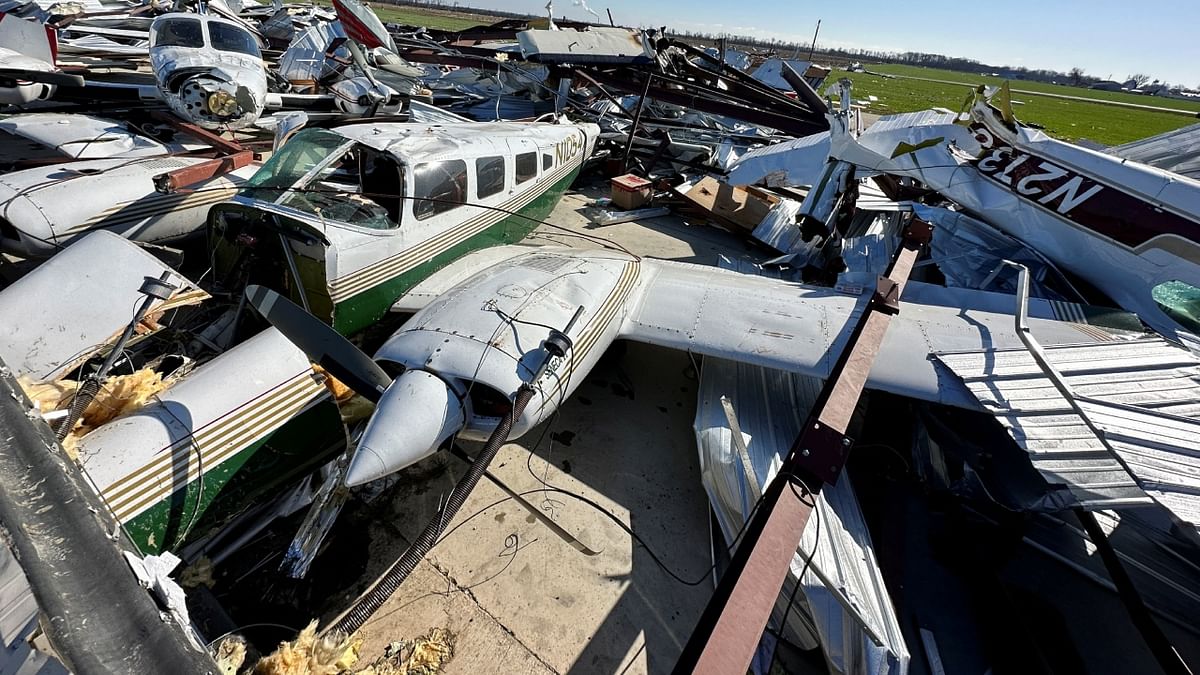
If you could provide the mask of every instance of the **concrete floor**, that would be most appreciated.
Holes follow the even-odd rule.
[[[561,410],[558,418],[503,447],[490,470],[599,554],[589,557],[568,545],[492,484],[482,480],[429,557],[365,627],[364,659],[374,659],[391,640],[424,634],[434,627],[447,627],[459,637],[447,673],[668,673],[712,591],[707,497],[700,483],[692,421],[696,397],[694,368],[687,354],[641,345],[616,345]],[[588,199],[608,193],[600,187],[566,196],[548,221],[563,229],[540,227],[530,242],[596,246],[563,232],[578,232],[616,242],[641,255],[712,264],[718,253],[746,252],[740,239],[704,224],[690,226],[675,216],[598,228],[586,219]],[[466,464],[441,455],[413,468],[422,480],[407,480],[386,495],[375,511],[367,577],[385,568],[420,530]],[[646,547],[590,505],[566,495],[544,490],[538,479],[593,500],[640,536]],[[692,586],[672,578],[652,559],[651,550],[673,572]]]

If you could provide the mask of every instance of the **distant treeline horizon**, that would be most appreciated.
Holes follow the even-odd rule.
[[[816,50],[812,50],[814,59],[835,66],[844,66],[856,61],[901,64],[979,74],[1001,74],[1008,78],[1081,86],[1087,86],[1109,79],[1086,73],[1083,68],[1074,68],[1066,72],[1017,66],[987,64],[973,59],[920,52],[894,52],[862,49],[822,48],[818,37]],[[723,37],[730,48],[749,48],[756,51],[764,51],[787,57],[794,55],[807,58],[812,43],[759,38],[727,34],[718,34],[673,29],[666,26],[669,35],[714,45]],[[375,0],[387,4],[444,10],[508,18],[528,19],[545,16],[469,5],[459,2],[447,2],[443,0]],[[1122,78],[1116,78],[1119,83],[1133,78],[1139,87],[1152,81],[1148,75],[1132,74]],[[598,21],[596,25],[608,25]]]

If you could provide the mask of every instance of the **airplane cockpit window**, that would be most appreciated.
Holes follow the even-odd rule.
[[[152,45],[156,47],[176,46],[194,48],[200,48],[204,46],[203,28],[199,19],[183,18],[173,18],[160,22],[157,26],[152,37]]]
[[[240,194],[249,198],[274,202],[286,195],[288,190],[302,187],[299,183],[317,167],[331,161],[339,149],[352,145],[351,141],[336,133],[318,128],[301,130],[288,141],[247,181]]]
[[[1181,281],[1168,281],[1152,287],[1151,294],[1153,299],[1160,309],[1181,326],[1196,335],[1200,335],[1200,289]]]
[[[375,229],[393,229],[398,227],[404,194],[402,167],[389,155],[359,146],[342,136],[323,129],[306,129],[288,141],[248,181],[239,194],[252,199],[272,202],[317,216],[321,219]]]
[[[553,166],[553,156],[548,153],[543,153],[542,158],[542,166],[543,172],[549,171]]]
[[[208,29],[211,44],[216,50],[246,54],[261,59],[261,53],[256,39],[247,31],[237,26],[216,22],[209,22]]]
[[[485,157],[476,159],[477,197],[485,198],[503,191],[505,180],[505,164],[503,156]]]
[[[515,179],[517,184],[522,183],[537,176],[538,157],[536,152],[525,153],[517,154],[515,160]]]
[[[458,207],[466,203],[468,186],[467,167],[464,160],[446,160],[418,164],[414,170],[413,216],[420,221]]]

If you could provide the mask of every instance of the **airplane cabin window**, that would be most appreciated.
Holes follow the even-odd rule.
[[[458,207],[466,202],[468,191],[467,165],[464,160],[446,160],[425,163],[417,165],[414,170],[413,216],[418,220],[423,220]]]
[[[237,26],[216,22],[210,22],[208,27],[211,44],[216,50],[246,54],[255,57],[262,57],[256,39],[247,31]]]
[[[553,166],[553,156],[547,152],[542,155],[542,168],[544,172],[550,170]]]
[[[494,157],[484,157],[476,159],[477,192],[477,198],[485,198],[503,191],[505,180],[505,172],[504,159],[501,155]]]
[[[361,146],[358,150],[358,166],[361,190],[361,196],[385,209],[387,213],[386,228],[396,228],[400,223],[404,193],[403,170],[391,155]],[[368,226],[378,226],[378,222]]]
[[[152,43],[155,47],[175,46],[193,48],[200,48],[204,46],[203,30],[199,19],[183,18],[173,18],[160,23],[154,32]]]
[[[515,179],[517,184],[522,183],[537,176],[537,152],[529,152],[516,155],[515,168]]]
[[[1153,300],[1167,315],[1181,326],[1193,333],[1200,335],[1200,289],[1181,281],[1167,281],[1152,288],[1151,292]]]

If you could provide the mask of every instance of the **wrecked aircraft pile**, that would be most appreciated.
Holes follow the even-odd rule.
[[[996,653],[996,642],[1016,641],[1032,662],[1175,673],[1200,657],[1194,617],[1200,609],[1200,468],[1200,184],[1191,178],[1191,132],[1094,152],[1020,126],[1005,89],[979,93],[969,107],[862,119],[845,81],[823,88],[826,70],[807,62],[696,48],[656,31],[514,19],[453,33],[384,24],[358,0],[335,0],[333,8],[214,0],[192,10],[8,0],[0,5],[0,96],[4,173],[0,177],[0,377],[13,393],[0,410],[43,464],[65,467],[43,498],[101,506],[105,560],[126,562],[163,611],[161,626],[146,627],[147,594],[130,622],[93,636],[69,622],[46,632],[65,665],[87,673],[96,642],[162,631],[167,652],[208,664],[202,645],[234,628],[211,592],[176,583],[235,569],[240,579],[303,577],[331,555],[343,508],[404,482],[449,454],[470,464],[407,546],[355,600],[319,597],[301,611],[338,610],[267,663],[339,656],[414,571],[485,478],[583,559],[605,558],[488,468],[506,442],[550,428],[614,343],[639,343],[701,359],[694,430],[714,523],[713,566],[725,572],[688,645],[669,648],[681,671],[769,672],[783,644],[818,650],[831,673],[975,672],[1026,661]],[[753,248],[714,267],[659,259],[608,234],[664,216],[729,231]],[[976,609],[936,591],[942,582],[966,596],[993,585],[1032,594],[1043,575],[1075,593],[1041,600],[1067,627],[1044,625],[1045,639],[998,632]],[[30,516],[17,499],[0,499],[0,509],[40,606],[62,608],[67,588],[33,552],[64,525],[47,509],[33,532],[9,521]],[[554,206],[584,172],[613,192],[590,202],[586,232],[553,223]],[[17,659],[44,659],[24,643],[36,624],[27,593],[0,634]],[[989,532],[1004,536],[1017,581],[986,565]],[[241,662],[274,646],[250,638],[222,642]],[[26,489],[40,477],[21,470],[0,482],[0,498]],[[436,651],[435,667],[471,646],[461,636]],[[1116,614],[1108,645],[1078,648]],[[1002,621],[1022,617],[1021,603],[1005,598]],[[970,534],[972,550],[946,546]]]

